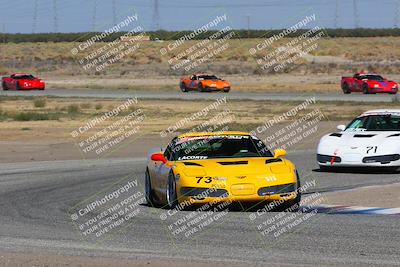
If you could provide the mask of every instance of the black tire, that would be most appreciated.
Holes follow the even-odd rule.
[[[166,196],[166,207],[170,209],[171,209],[175,208],[178,202],[177,199],[176,187],[176,183],[174,175],[172,171],[171,171],[169,175],[168,180]]]
[[[223,92],[226,93],[228,93],[230,90],[230,88],[224,88]]]
[[[4,90],[8,90],[8,88],[5,82],[3,80],[2,85],[2,89]]]
[[[203,83],[199,83],[198,88],[198,92],[204,92],[204,88],[202,84]]]
[[[154,202],[153,191],[151,185],[151,181],[149,173],[149,172],[146,168],[145,177],[145,198],[148,206],[152,206],[153,207],[155,206]]]
[[[20,90],[20,86],[18,81],[16,84],[16,90]]]
[[[180,88],[182,92],[188,92],[188,91],[184,83],[182,83],[184,82],[180,83]]]
[[[369,89],[367,84],[363,84],[362,87],[363,94],[369,94],[369,92],[370,94]]]
[[[345,95],[346,94],[350,94],[351,92],[351,91],[347,83],[344,83],[342,87],[342,89]]]
[[[297,182],[297,190],[296,188],[297,193],[296,198],[292,200],[286,201],[278,207],[278,211],[296,212],[299,211],[300,207],[301,197],[300,187],[301,187],[299,175],[297,171],[296,170]]]

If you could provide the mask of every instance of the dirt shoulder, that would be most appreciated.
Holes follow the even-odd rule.
[[[344,191],[334,192],[321,194],[325,198],[324,204],[337,205],[352,206],[375,207],[392,208],[396,208],[400,207],[400,184],[389,184],[391,185],[374,186],[366,187]]]

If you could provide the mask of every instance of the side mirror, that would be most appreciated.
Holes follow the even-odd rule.
[[[282,149],[275,149],[274,152],[274,157],[277,158],[285,157],[287,153],[286,150]]]
[[[151,160],[156,161],[162,161],[160,162],[166,163],[167,161],[167,160],[164,155],[165,154],[159,153],[155,153],[151,155]]]
[[[338,125],[337,128],[338,130],[343,131],[347,128],[346,127],[345,125]]]

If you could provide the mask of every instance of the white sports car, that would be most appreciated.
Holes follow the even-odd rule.
[[[317,153],[317,160],[321,169],[328,169],[336,167],[388,167],[396,169],[400,166],[400,109],[394,110],[385,110],[381,109],[368,111],[355,118],[348,126],[340,125],[336,128],[341,131],[323,136],[319,143]]]

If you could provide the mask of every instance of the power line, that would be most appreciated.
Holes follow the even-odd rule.
[[[160,21],[159,10],[159,2],[158,0],[154,0],[154,7],[153,16],[154,30],[156,31],[160,29],[160,24],[159,19]]]
[[[92,22],[92,31],[95,32],[96,30],[96,21],[97,13],[96,15],[97,11],[97,0],[93,0],[93,7]]]
[[[334,24],[334,28],[338,28],[338,18],[339,4],[339,0],[336,0],[335,7],[335,11]]]
[[[116,12],[116,1],[114,0],[112,0],[112,5],[113,21],[113,25],[116,25],[117,21]]]
[[[33,18],[32,27],[32,33],[35,33],[36,32],[37,16],[38,4],[38,0],[34,0]]]
[[[394,24],[395,28],[399,28],[399,23],[400,7],[400,0],[397,0],[396,2],[395,13]]]
[[[353,0],[353,10],[354,24],[355,28],[359,28],[359,20],[358,15],[357,4],[356,0]]]
[[[54,32],[58,32],[58,19],[57,4],[57,0],[53,0],[53,12],[54,18],[53,16],[54,22]]]

